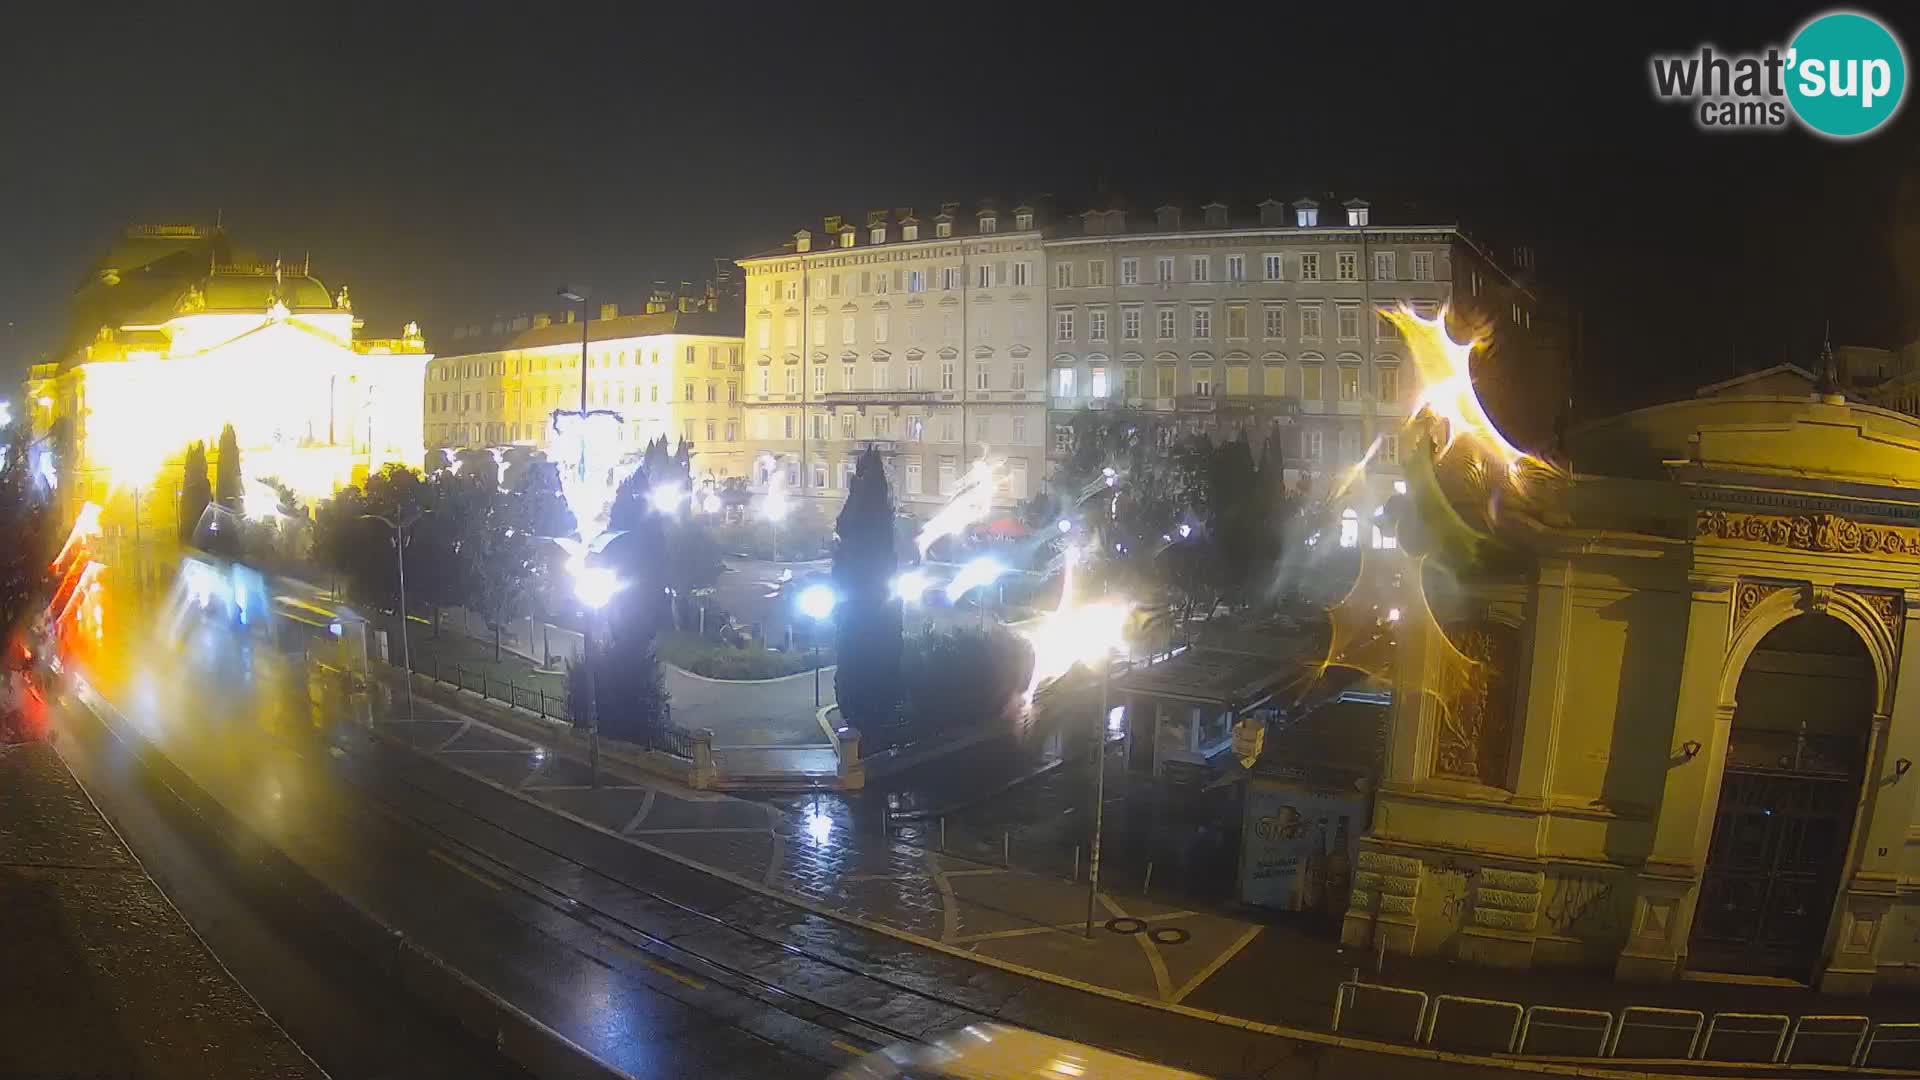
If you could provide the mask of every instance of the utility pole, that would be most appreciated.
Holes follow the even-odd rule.
[[[416,508],[411,514],[403,515],[397,521],[378,514],[363,514],[361,519],[378,521],[393,529],[398,579],[400,631],[404,669],[406,673],[406,692],[408,721],[415,719],[414,702],[413,674],[408,633],[408,610],[406,600],[404,562],[405,532],[427,511]]]
[[[1111,657],[1103,648],[1101,658],[1100,702],[1095,725],[1093,826],[1089,859],[1089,880],[1085,936],[1091,939],[1098,899],[1100,861],[1103,836],[1104,782],[1106,733],[1111,665]]]

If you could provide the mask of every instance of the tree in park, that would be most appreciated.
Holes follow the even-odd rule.
[[[881,458],[870,446],[859,461],[837,524],[838,538],[832,572],[839,601],[835,611],[837,643],[836,691],[843,717],[855,727],[883,725],[893,718],[901,698],[901,606],[890,585],[898,567],[894,535],[894,507]]]
[[[178,532],[181,543],[191,546],[195,544],[199,523],[213,497],[213,490],[208,471],[208,463],[204,443],[196,441],[188,445],[184,458],[180,497],[178,507]]]
[[[226,424],[221,432],[218,449],[214,489],[214,501],[236,515],[242,512],[244,495],[241,465],[241,455],[235,430],[231,424]]]
[[[652,641],[664,613],[666,532],[665,520],[650,504],[649,472],[642,466],[620,484],[610,509],[609,531],[617,533],[597,556],[595,565],[609,567],[621,585],[601,614],[604,633],[598,640],[591,671],[600,730],[612,737],[643,741],[666,725],[670,697]],[[586,672],[576,668],[568,683],[577,725],[587,718]]]
[[[46,568],[53,555],[53,514],[47,500],[37,487],[30,458],[31,443],[24,423],[12,427],[12,437],[0,450],[0,641],[6,640],[7,633],[22,622],[38,600],[46,578]]]

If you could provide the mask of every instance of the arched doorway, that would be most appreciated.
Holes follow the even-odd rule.
[[[1851,627],[1827,614],[1809,613],[1790,618],[1767,634],[1750,655],[1740,677],[1719,801],[1691,934],[1688,968],[1810,980],[1820,962],[1855,820],[1871,732],[1876,688],[1874,669],[1865,643]]]

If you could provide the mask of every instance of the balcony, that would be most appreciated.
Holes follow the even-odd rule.
[[[855,405],[922,404],[934,398],[934,392],[927,390],[887,390],[832,391],[822,395],[818,400],[824,404]]]
[[[1297,398],[1244,394],[1221,395],[1183,395],[1173,400],[1175,411],[1186,413],[1211,413],[1217,415],[1243,417],[1251,416],[1290,420],[1301,413],[1301,403]]]

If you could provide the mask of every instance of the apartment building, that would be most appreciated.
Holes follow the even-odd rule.
[[[428,448],[522,445],[546,450],[552,438],[551,413],[580,408],[582,341],[584,328],[588,408],[613,410],[621,415],[623,439],[636,450],[660,435],[694,444],[694,475],[701,480],[745,476],[748,457],[742,422],[743,341],[739,308],[712,287],[699,294],[684,282],[678,295],[656,287],[641,314],[622,315],[615,304],[605,304],[583,327],[571,309],[559,317],[536,315],[454,328],[449,339],[453,354],[437,357],[428,367],[424,408]]]
[[[1093,408],[1136,423],[1160,445],[1203,430],[1221,441],[1246,431],[1258,453],[1268,439],[1277,437],[1290,484],[1318,496],[1364,460],[1364,481],[1350,486],[1341,543],[1391,542],[1363,525],[1400,482],[1401,433],[1419,383],[1401,337],[1380,309],[1401,303],[1426,314],[1450,305],[1456,338],[1487,333],[1517,358],[1534,333],[1534,298],[1453,224],[1376,224],[1368,202],[1306,199],[1285,203],[1272,198],[1242,212],[1217,201],[1197,209],[1162,205],[1149,217],[1118,209],[1090,209],[1046,238],[1050,456],[1057,462],[1071,455],[1076,411]],[[1536,375],[1558,376],[1550,365],[1532,364]]]
[[[1038,491],[1046,468],[1045,330],[1047,269],[1042,237],[1045,207],[946,204],[924,217],[909,209],[871,211],[862,223],[829,215],[818,233],[803,228],[781,249],[738,261],[745,274],[746,378],[742,397],[756,491],[777,480],[791,493],[838,502],[862,451],[873,446],[885,459],[896,498],[903,508],[924,515],[949,498],[973,461],[985,453],[1002,465],[1001,503],[1010,505]]]

